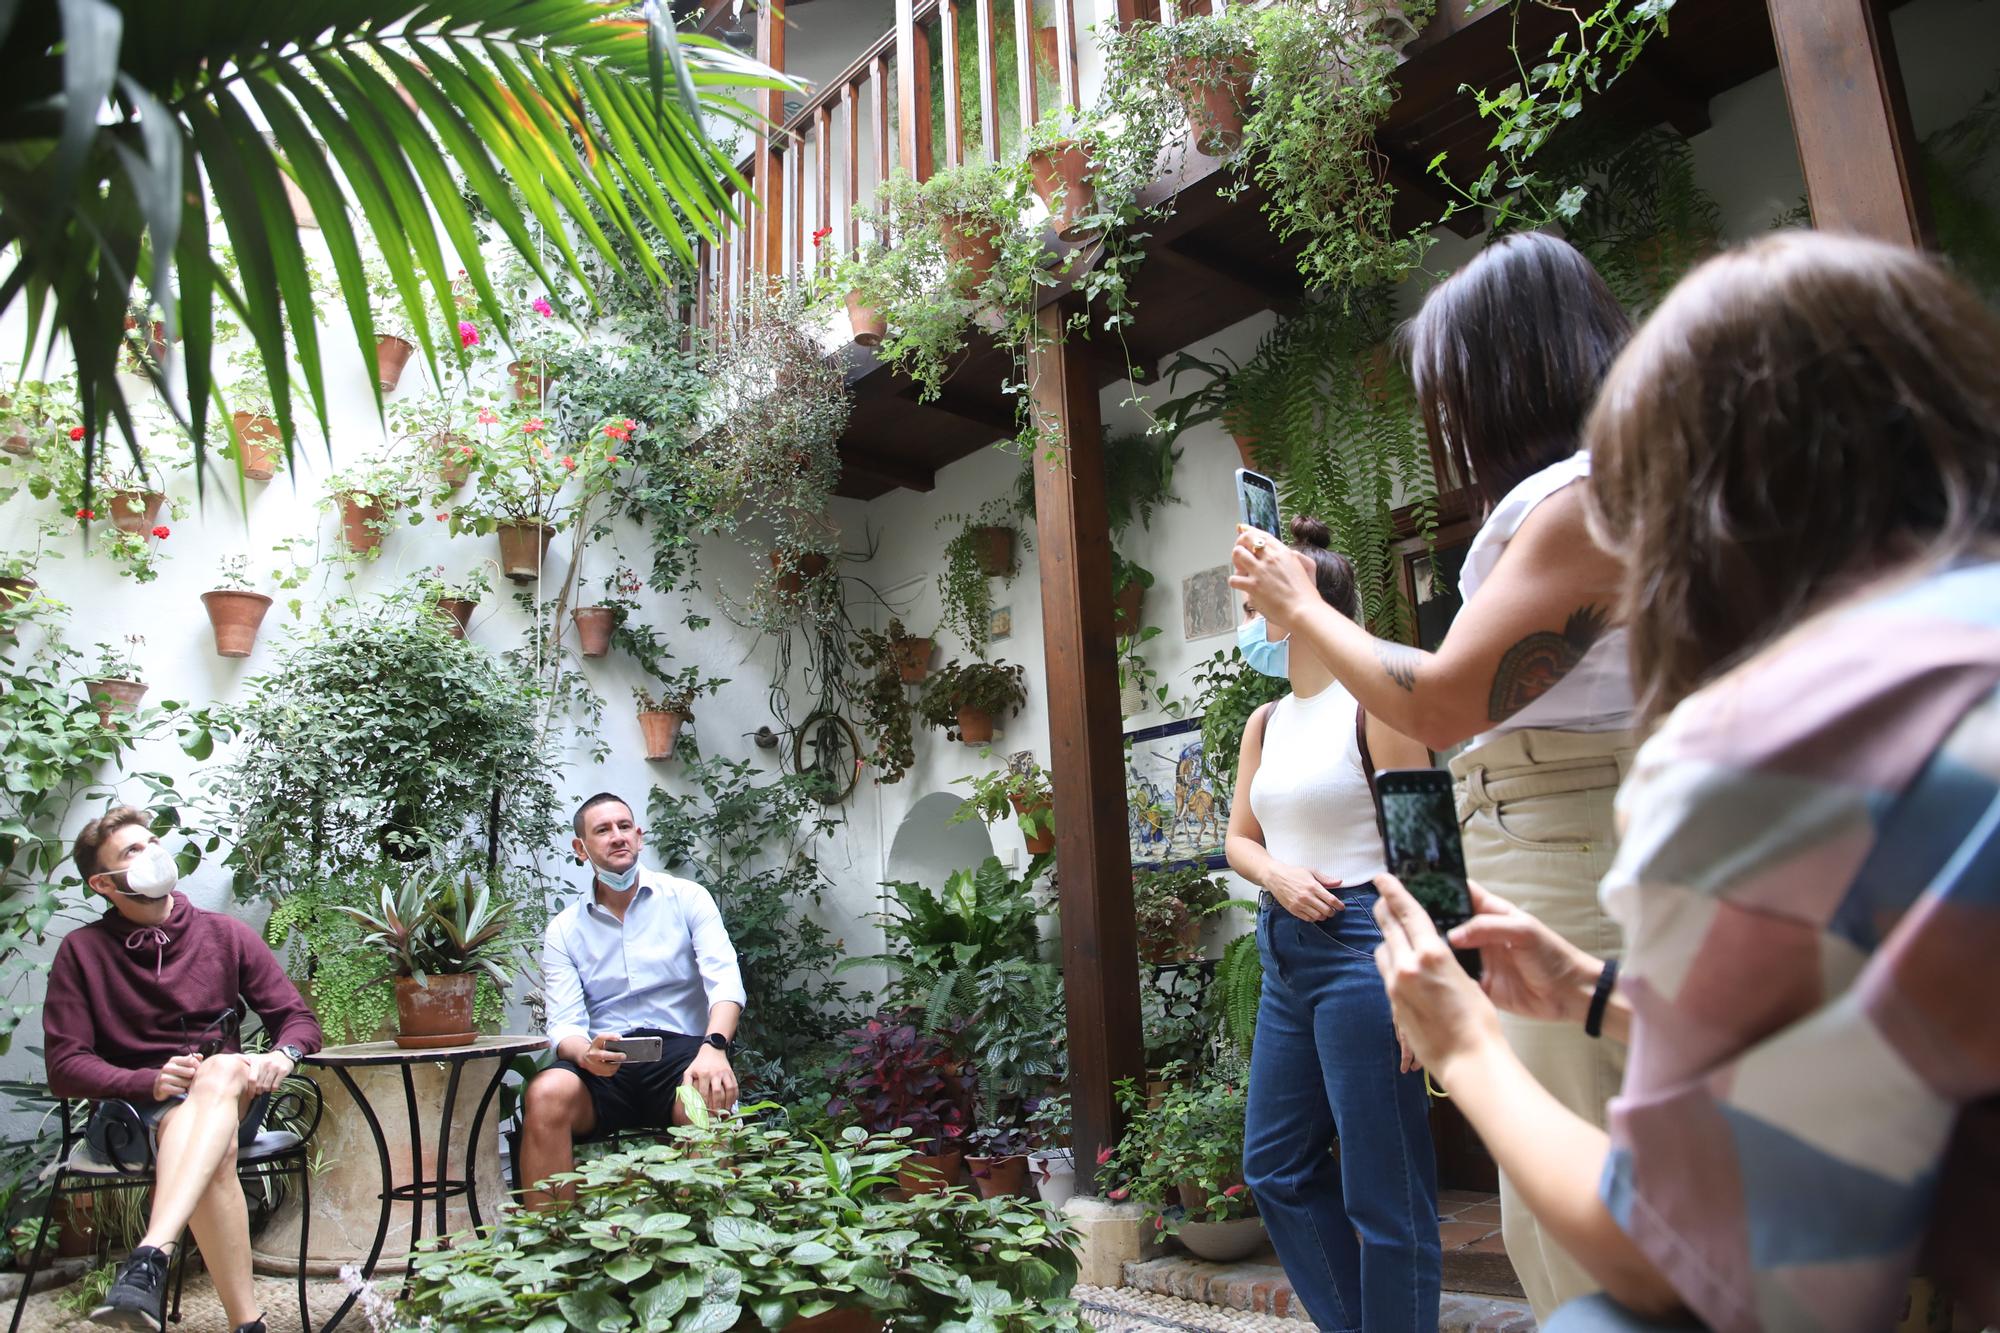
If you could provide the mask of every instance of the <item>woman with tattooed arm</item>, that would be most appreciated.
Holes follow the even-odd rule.
[[[1374,719],[1437,750],[1473,741],[1452,761],[1470,876],[1598,958],[1618,955],[1622,941],[1595,895],[1614,853],[1613,795],[1632,758],[1634,701],[1623,630],[1609,623],[1621,570],[1586,530],[1583,489],[1591,459],[1577,444],[1600,382],[1631,333],[1629,320],[1589,261],[1560,239],[1525,233],[1499,241],[1431,293],[1403,337],[1431,445],[1471,485],[1488,510],[1459,576],[1463,608],[1435,654],[1378,639],[1324,603],[1287,547],[1251,531],[1239,535],[1231,581],[1279,632],[1299,637]],[[1622,1078],[1623,1047],[1590,1039],[1578,1027],[1504,1015],[1505,1035],[1528,1069],[1564,1105],[1599,1126]],[[1538,1317],[1597,1288],[1588,1273],[1541,1231],[1504,1175],[1501,1182],[1505,1246]]]

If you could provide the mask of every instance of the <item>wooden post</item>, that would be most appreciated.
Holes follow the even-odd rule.
[[[1123,744],[1112,625],[1111,555],[1097,389],[1087,350],[1066,346],[1062,327],[1075,306],[1068,299],[1041,309],[1028,369],[1034,411],[1048,438],[1037,445],[1034,465],[1048,709],[1076,1163],[1081,1191],[1093,1187],[1098,1150],[1116,1143],[1123,1126],[1113,1090],[1118,1081],[1143,1075],[1137,952],[1127,825]]]
[[[1901,72],[1896,57],[1886,6],[1881,0],[1767,0],[1792,125],[1815,225],[1823,230],[1849,232],[1915,247],[1933,243],[1928,194],[1921,177]]]
[[[946,163],[947,167],[957,167],[964,162],[963,137],[963,110],[959,96],[960,78],[958,55],[958,26],[955,0],[939,0],[938,13],[940,26],[942,95]]]
[[[1020,119],[1024,133],[1039,120],[1036,82],[1034,9],[1033,0],[1014,0],[1015,30],[1017,37],[1017,75]]]
[[[989,163],[998,163],[1000,127],[997,92],[996,46],[994,0],[975,0],[978,71],[979,121],[985,160]]]
[[[756,257],[755,273],[767,283],[782,273],[784,264],[785,191],[783,166],[772,142],[784,120],[783,90],[772,89],[759,92],[756,105],[768,123],[759,131],[755,164],[755,187],[758,197],[758,211],[752,226],[756,240],[748,252]],[[758,8],[757,59],[781,74],[785,67],[785,32],[782,8],[774,3]]]
[[[929,36],[914,20],[914,0],[896,0],[897,31],[896,54],[899,166],[920,184],[932,174],[932,150],[930,130]]]

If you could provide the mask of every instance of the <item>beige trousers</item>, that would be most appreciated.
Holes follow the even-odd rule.
[[[1527,730],[1507,733],[1452,759],[1469,876],[1522,908],[1592,955],[1609,958],[1622,954],[1621,932],[1599,905],[1598,888],[1615,852],[1614,795],[1633,758],[1634,740],[1629,732],[1587,733]],[[1567,1107],[1596,1125],[1605,1125],[1607,1104],[1622,1082],[1625,1050],[1618,1042],[1587,1037],[1579,1024],[1554,1024],[1501,1015],[1502,1028],[1515,1052],[1544,1087]],[[1561,1305],[1597,1290],[1599,1284],[1543,1231],[1502,1172],[1500,1179],[1504,1245],[1538,1320],[1545,1320]]]

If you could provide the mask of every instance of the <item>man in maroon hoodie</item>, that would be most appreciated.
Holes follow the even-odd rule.
[[[177,891],[175,861],[137,809],[119,806],[88,825],[75,838],[74,859],[86,885],[110,901],[111,911],[64,937],[51,968],[43,1013],[49,1086],[57,1096],[129,1101],[152,1130],[157,1178],[148,1228],[92,1317],[98,1325],[158,1330],[170,1254],[184,1228],[191,1225],[230,1322],[241,1333],[265,1333],[252,1287],[246,1203],[236,1171],[236,1152],[245,1112],[259,1094],[271,1092],[322,1041],[320,1027],[272,951],[253,929],[232,917],[199,909]],[[268,1054],[239,1053],[235,1019],[244,1005],[259,1014],[274,1043]]]

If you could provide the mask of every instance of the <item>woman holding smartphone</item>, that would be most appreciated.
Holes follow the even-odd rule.
[[[1432,292],[1404,334],[1411,372],[1434,452],[1471,485],[1488,512],[1459,575],[1464,606],[1435,654],[1377,639],[1355,621],[1324,606],[1287,551],[1260,533],[1243,532],[1232,554],[1235,586],[1328,667],[1372,717],[1436,750],[1473,742],[1452,760],[1468,872],[1594,956],[1616,956],[1621,937],[1595,898],[1615,848],[1612,798],[1632,759],[1634,702],[1624,632],[1613,624],[1620,569],[1586,527],[1584,496],[1591,455],[1577,444],[1605,373],[1630,334],[1629,320],[1589,261],[1561,240],[1528,232],[1498,241]],[[1535,1077],[1569,1109],[1599,1125],[1622,1076],[1623,1052],[1563,1025],[1508,1015],[1506,1037]],[[1505,1247],[1538,1318],[1595,1287],[1588,1273],[1546,1236],[1503,1170],[1501,1186]]]
[[[1256,931],[1265,976],[1253,1048],[1245,1138],[1244,1175],[1299,1299],[1320,1329],[1396,1333],[1437,1328],[1441,1276],[1434,1165],[1422,1076],[1399,1042],[1372,956],[1383,940],[1370,912],[1377,895],[1371,881],[1385,869],[1369,766],[1422,767],[1430,759],[1423,746],[1365,715],[1312,649],[1287,645],[1288,622],[1257,614],[1253,602],[1238,641],[1253,669],[1291,681],[1293,694],[1258,710],[1244,732],[1236,790],[1225,849],[1232,869],[1261,888]],[[1325,605],[1344,617],[1360,614],[1352,564],[1328,548],[1329,529],[1315,518],[1292,523],[1294,545],[1285,551]]]

